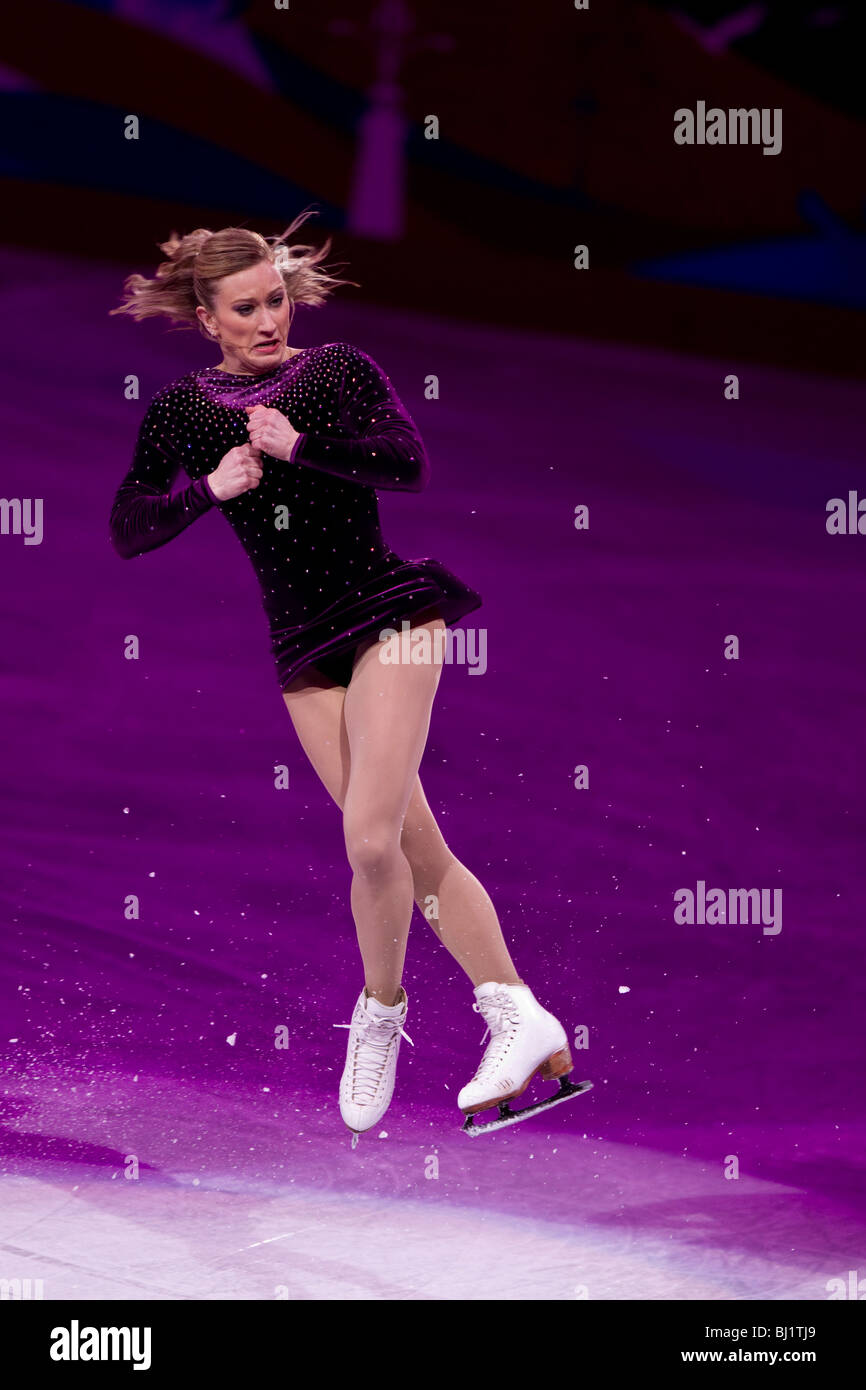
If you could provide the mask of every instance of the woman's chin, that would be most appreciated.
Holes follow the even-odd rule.
[[[253,348],[236,354],[237,365],[231,369],[236,372],[253,374],[271,370],[287,358],[287,349],[285,341],[279,340],[274,346],[266,351]]]
[[[272,366],[281,362],[286,354],[286,344],[278,339],[274,344],[266,349],[253,348],[246,355],[246,362],[248,367],[259,370]]]

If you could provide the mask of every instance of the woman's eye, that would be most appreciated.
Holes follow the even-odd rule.
[[[235,311],[242,316],[247,316],[254,306],[250,305],[244,305],[238,307]],[[279,295],[272,298],[269,302],[271,307],[278,307],[283,301],[283,295]]]

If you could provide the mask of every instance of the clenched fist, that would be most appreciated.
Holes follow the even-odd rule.
[[[208,482],[219,501],[229,500],[259,485],[263,472],[260,450],[249,443],[230,449],[221,460],[216,470],[208,476]]]
[[[248,417],[248,430],[251,444],[273,457],[284,461],[288,460],[299,435],[285,415],[277,409],[261,406],[247,407]]]

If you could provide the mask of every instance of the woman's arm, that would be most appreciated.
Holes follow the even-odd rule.
[[[173,494],[171,490],[182,466],[182,460],[164,431],[172,402],[167,389],[154,397],[141,424],[131,467],[117,491],[111,510],[109,526],[111,543],[121,558],[132,558],[165,544],[219,502],[204,476]]]
[[[430,465],[421,436],[386,375],[370,356],[349,344],[337,344],[342,372],[339,399],[338,423],[351,431],[353,438],[343,439],[312,433],[301,433],[292,448],[289,461],[382,489],[420,492],[427,486],[430,476]]]

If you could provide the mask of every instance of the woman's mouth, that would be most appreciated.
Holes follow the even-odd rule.
[[[279,340],[272,340],[266,343],[260,344],[255,347],[254,351],[264,353],[273,352],[279,345]]]

